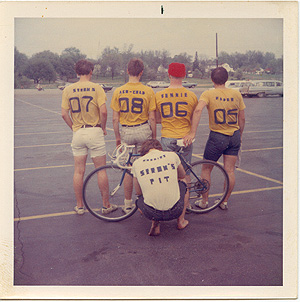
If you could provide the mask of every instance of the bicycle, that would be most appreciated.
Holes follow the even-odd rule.
[[[137,210],[136,203],[128,214],[123,211],[124,199],[124,189],[123,187],[125,175],[133,176],[130,171],[132,164],[132,159],[141,155],[133,153],[134,146],[122,144],[112,153],[112,163],[95,169],[86,177],[83,186],[83,199],[85,206],[90,213],[97,218],[107,221],[113,221],[115,222],[123,220],[133,215]],[[199,214],[210,212],[216,208],[221,204],[228,192],[229,186],[229,180],[228,175],[224,168],[219,163],[212,161],[203,159],[190,164],[186,161],[182,155],[184,146],[182,140],[178,140],[177,145],[180,149],[176,152],[182,161],[187,166],[186,171],[190,171],[191,182],[188,183],[190,207],[188,211]],[[98,184],[98,173],[105,170],[109,183],[109,202],[118,206],[118,209],[108,214],[103,214],[101,210],[102,206],[102,199]],[[205,209],[195,206],[195,201],[199,200],[202,194],[209,192],[208,205]],[[210,181],[200,178],[203,165],[212,165],[211,177]]]

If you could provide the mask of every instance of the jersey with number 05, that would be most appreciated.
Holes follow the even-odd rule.
[[[171,138],[183,138],[187,134],[188,134],[191,128],[191,120],[193,112],[197,106],[198,102],[196,95],[191,91],[183,87],[184,88],[167,88],[161,91],[156,93],[156,107],[160,114],[161,118],[161,126],[162,124],[161,135],[162,137]]]
[[[146,86],[139,82],[140,83],[128,83],[118,88],[114,91],[113,96],[111,102],[111,108],[115,111],[120,113],[120,125],[136,125],[141,124],[148,121],[150,111],[155,111],[155,95],[153,89],[150,87]]]
[[[240,128],[238,122],[238,117],[239,111],[244,110],[246,106],[245,105],[242,96],[240,92],[236,90],[228,88],[215,88],[217,89],[206,90],[200,97],[200,101],[203,100],[207,105],[209,116],[209,127],[211,131],[218,132],[227,135],[232,136],[234,132]]]
[[[98,84],[88,81],[82,82],[78,82],[68,86],[63,90],[62,101],[62,108],[70,111],[73,124],[72,131],[76,131],[84,125],[89,125],[94,126],[101,123],[100,116],[100,108],[106,101],[106,95],[102,87]]]

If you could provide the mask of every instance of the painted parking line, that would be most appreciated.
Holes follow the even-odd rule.
[[[41,109],[45,111],[53,113],[59,115],[61,115],[61,112],[54,111],[49,109],[47,109],[43,107],[36,105],[33,104],[16,98],[17,99],[14,99],[18,101],[34,107]]]
[[[78,215],[74,212],[76,211],[70,211],[68,212],[64,212],[48,214],[38,215],[22,217],[18,218],[14,218],[14,220],[15,222],[22,221],[38,219],[49,218],[62,216],[71,215]],[[234,195],[245,194],[261,192],[265,191],[278,190],[279,190],[283,188],[282,186],[278,186],[276,187],[263,188],[248,190],[236,191],[231,194]],[[86,209],[85,212],[88,212]]]
[[[242,154],[244,152],[254,152],[259,151],[274,150],[283,149],[283,147],[271,147],[267,148],[255,149],[241,150]]]
[[[17,133],[13,135],[18,136],[34,135],[49,134],[63,133],[67,133],[72,134],[72,132],[70,132],[70,129],[68,129],[64,131],[60,131],[46,132],[37,132],[31,133],[33,132],[27,133]],[[106,130],[113,131],[115,131],[111,128],[106,128]]]
[[[266,180],[279,184],[283,185],[283,182],[279,181],[275,179],[264,176],[256,173],[252,172],[239,168],[237,168],[237,171],[239,171],[246,174],[260,178]],[[203,159],[203,155],[199,154],[193,154],[193,156],[198,158]],[[219,162],[218,163],[223,166],[223,163]]]
[[[13,148],[17,149],[26,148],[31,148],[46,147],[58,146],[67,145],[71,145],[71,143],[61,143],[57,144],[51,144],[37,145],[21,146],[16,146]],[[106,143],[115,142],[115,140],[107,140],[105,141]]]

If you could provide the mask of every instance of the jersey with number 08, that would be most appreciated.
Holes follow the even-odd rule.
[[[97,124],[101,124],[100,115],[100,108],[106,101],[106,95],[102,87],[98,84],[88,81],[82,82],[78,82],[66,87],[63,91],[62,100],[62,108],[70,111],[71,116],[73,123],[72,130],[76,131],[84,125],[96,126]]]
[[[218,132],[227,135],[232,136],[235,131],[239,129],[238,118],[239,111],[244,110],[246,106],[245,105],[241,93],[237,90],[232,89],[228,88],[217,88],[203,92],[200,97],[200,101],[203,100],[207,105],[208,112],[209,116],[209,127],[211,131]]]
[[[161,91],[156,93],[156,108],[159,112],[161,117],[161,126],[162,124],[161,135],[162,137],[171,138],[182,138],[190,132],[191,126],[191,121],[192,115],[198,103],[197,96],[191,91],[183,87],[184,88],[167,88]]]
[[[150,87],[146,86],[139,82],[140,83],[128,83],[118,88],[114,91],[113,96],[111,102],[111,108],[115,111],[120,113],[120,124],[125,126],[130,125],[138,125],[147,122],[149,118],[149,111],[155,111],[155,95],[153,89]]]

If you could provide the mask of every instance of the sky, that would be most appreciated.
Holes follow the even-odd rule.
[[[127,48],[132,43],[134,52],[153,50],[168,50],[171,56],[182,53],[187,53],[194,57],[196,52],[205,58],[214,58],[216,53],[216,32],[218,36],[218,52],[224,51],[230,54],[237,52],[244,53],[249,50],[254,51],[271,52],[275,54],[276,58],[280,58],[283,54],[283,18],[257,18],[247,19],[231,18],[227,19],[201,18],[171,18],[167,19],[153,18],[35,18],[15,18],[15,45],[19,51],[30,57],[34,54],[45,50],[49,50],[60,55],[65,48],[76,47],[90,59],[97,59],[106,47],[117,47],[121,51]]]

